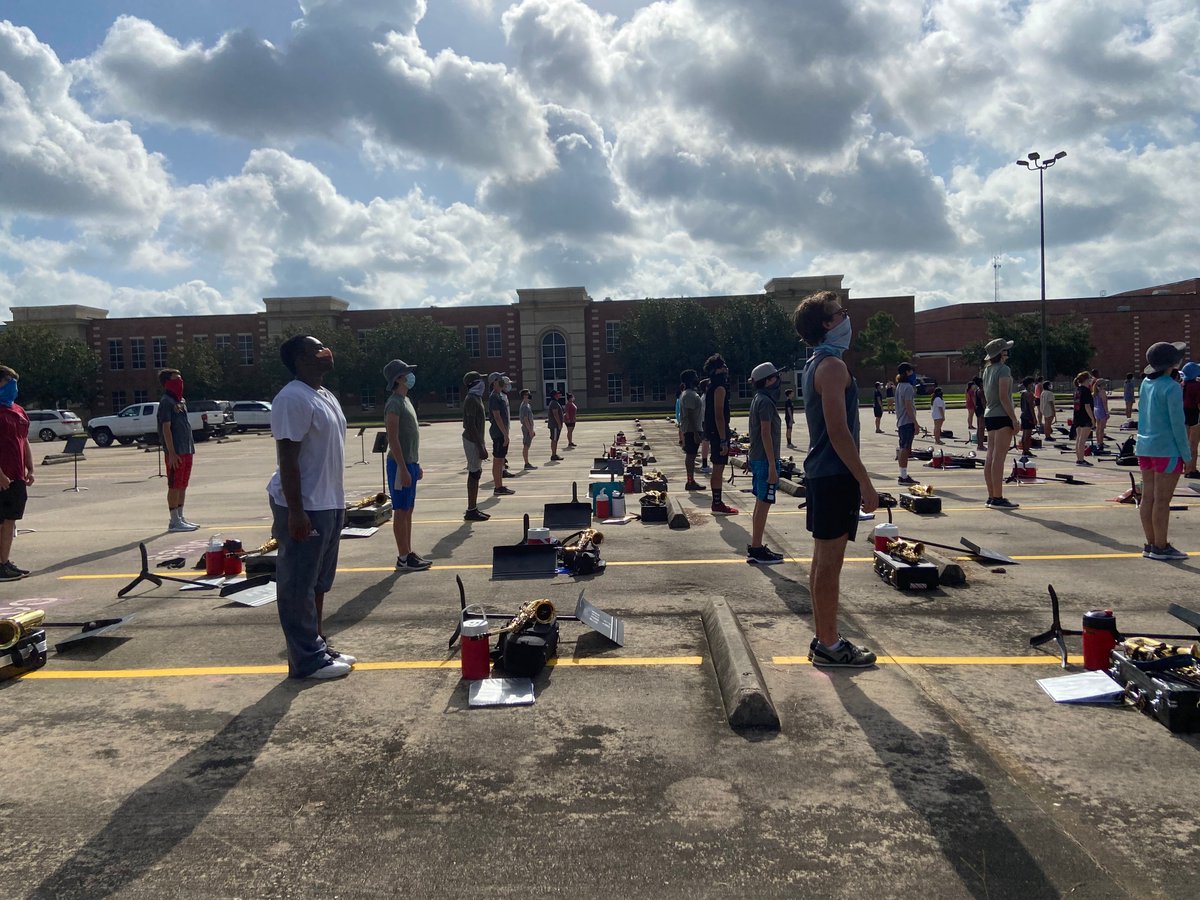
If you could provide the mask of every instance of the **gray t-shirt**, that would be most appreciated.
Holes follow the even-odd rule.
[[[1011,368],[1005,364],[997,363],[985,367],[982,378],[984,385],[985,411],[985,418],[1006,416],[1007,412],[1002,402],[1000,384],[1000,379],[1009,378],[1011,387]]]
[[[170,394],[164,393],[160,401],[157,412],[158,429],[160,441],[163,441],[163,425],[169,421],[174,452],[179,455],[194,454],[194,441],[185,400],[176,401]],[[163,444],[165,451],[165,440]]]
[[[686,389],[680,397],[680,428],[685,433],[701,433],[703,429],[703,401],[699,394],[693,389]]]
[[[915,387],[907,381],[902,381],[896,385],[895,396],[896,422],[897,426],[910,425],[915,425],[915,416],[909,412],[910,406],[915,413]]]
[[[488,397],[488,414],[489,432],[495,438],[502,438],[507,429],[510,418],[510,409],[507,395],[500,391],[493,391]],[[501,426],[497,425],[495,413],[499,413],[499,419],[505,423],[505,430],[501,430]]]
[[[530,401],[525,399],[520,405],[519,410],[519,417],[523,431],[532,434],[534,431],[534,417]]]
[[[407,397],[392,392],[385,404],[385,422],[387,415],[396,415],[398,419],[398,439],[401,452],[404,456],[406,464],[419,464],[419,424],[417,416],[411,402]]]
[[[770,422],[773,453],[776,459],[780,453],[780,443],[781,421],[777,406],[774,400],[761,390],[754,395],[749,409],[748,424],[750,443],[747,458],[752,461],[768,459],[762,437],[761,426],[762,422]]]

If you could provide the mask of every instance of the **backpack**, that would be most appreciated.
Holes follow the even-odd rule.
[[[492,658],[508,675],[535,678],[550,659],[556,656],[559,637],[559,625],[556,619],[546,624],[535,622],[519,631],[501,634],[496,649],[492,651]]]

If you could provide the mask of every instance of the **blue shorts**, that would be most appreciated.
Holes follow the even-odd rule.
[[[406,464],[412,482],[410,486],[406,488],[398,485],[398,467],[396,461],[389,456],[386,465],[387,479],[391,496],[393,510],[411,510],[415,507],[416,489],[420,468],[415,462]]]
[[[899,445],[899,449],[911,449],[915,435],[915,424],[898,425]]]
[[[752,477],[752,491],[756,499],[765,503],[774,504],[776,497],[777,483],[768,483],[768,477],[769,465],[768,460],[750,460],[749,464]],[[778,466],[776,474],[778,478]]]

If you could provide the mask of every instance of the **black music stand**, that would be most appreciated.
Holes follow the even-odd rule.
[[[386,473],[386,458],[389,450],[387,432],[377,432],[373,448],[372,453],[382,454],[381,459],[382,480],[384,494],[389,492]]]
[[[87,435],[69,437],[62,452],[64,454],[70,454],[73,456],[74,468],[74,485],[72,488],[64,489],[63,492],[81,492],[89,489],[78,485],[78,459],[83,450],[88,439]]]
[[[364,464],[368,462],[365,458],[365,439],[364,435],[368,426],[363,426],[359,428],[357,435],[360,437],[360,445],[362,452],[362,459],[351,465]]]
[[[161,438],[155,447],[155,451],[157,460],[158,468],[157,474],[153,474],[147,477],[147,479],[158,477],[159,478],[165,477],[162,471],[163,447]]]

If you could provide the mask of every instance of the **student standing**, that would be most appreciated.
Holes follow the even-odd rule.
[[[395,567],[398,571],[428,569],[433,564],[412,551],[412,521],[418,481],[424,476],[419,461],[420,436],[417,415],[408,395],[416,381],[415,366],[395,358],[384,367],[385,380],[391,393],[385,405],[385,422],[389,451],[386,468],[393,508],[393,532],[398,554]]]
[[[519,420],[521,425],[522,437],[523,470],[534,470],[538,468],[530,463],[529,454],[532,441],[536,433],[534,417],[531,405],[531,393],[529,389],[522,389],[520,393]]]
[[[573,393],[569,392],[566,395],[566,401],[564,415],[564,423],[567,434],[567,444],[566,449],[573,449],[577,446],[573,441],[573,432],[577,422],[578,408]]]
[[[504,388],[506,376],[499,372],[492,372],[488,377],[490,392],[487,406],[490,438],[492,442],[492,470],[494,486],[493,496],[511,495],[516,492],[503,484],[503,480],[509,448],[510,410],[509,401]]]
[[[564,409],[562,403],[562,391],[556,388],[552,392],[551,398],[547,408],[547,423],[552,452],[550,462],[562,461],[563,459],[558,453],[558,445],[564,421]]]
[[[1092,376],[1088,371],[1081,371],[1075,378],[1075,391],[1072,422],[1076,435],[1076,466],[1089,467],[1093,464],[1085,459],[1087,444],[1093,428],[1092,414],[1094,402],[1091,388]]]
[[[682,372],[680,377],[683,388],[679,404],[680,414],[679,425],[682,436],[687,480],[684,487],[685,491],[702,491],[706,489],[695,480],[696,460],[703,438],[703,404],[696,390],[698,376],[694,369],[689,369]]]
[[[1123,387],[1123,398],[1125,409],[1125,417],[1128,419],[1132,417],[1135,392],[1134,373],[1127,373]]]
[[[1139,513],[1146,541],[1143,550],[1143,557],[1163,561],[1187,560],[1188,554],[1173,547],[1168,540],[1171,497],[1190,454],[1183,411],[1182,387],[1169,373],[1183,360],[1184,343],[1157,342],[1146,353],[1145,377],[1141,384],[1136,452],[1143,480],[1143,492]]]
[[[968,431],[973,430],[975,421],[976,404],[975,404],[977,388],[974,378],[967,385],[965,393],[965,401],[967,413],[967,427]]]
[[[724,468],[729,458],[730,432],[729,426],[731,415],[728,391],[729,381],[729,368],[719,353],[714,353],[705,361],[705,371],[710,381],[705,403],[704,420],[706,436],[711,446],[712,473],[710,479],[712,494],[711,512],[720,515],[738,515],[739,510],[724,503],[722,497],[722,481]]]
[[[780,443],[780,418],[777,406],[780,392],[781,380],[776,367],[771,362],[763,362],[752,369],[751,380],[756,390],[749,409],[748,428],[750,442],[747,456],[752,476],[752,490],[755,500],[752,518],[751,542],[747,549],[747,562],[751,564],[775,564],[783,561],[783,555],[766,546],[763,538],[767,516],[775,500],[779,477],[778,470]]]
[[[881,421],[883,413],[883,387],[882,382],[877,381],[874,386],[873,397],[873,411],[875,422],[875,433],[883,433],[881,426]]]
[[[934,389],[931,401],[931,417],[934,427],[934,442],[937,444],[943,444],[942,438],[942,430],[946,415],[946,408],[942,389],[940,387]]]
[[[184,396],[184,382],[179,370],[166,368],[159,371],[158,377],[164,392],[158,406],[157,417],[160,442],[164,449],[167,472],[167,500],[170,516],[168,532],[193,532],[201,526],[186,519],[184,512],[184,505],[192,471],[194,455],[194,441]]]
[[[1184,380],[1182,389],[1184,417],[1190,449],[1190,456],[1185,477],[1189,479],[1200,479],[1200,472],[1197,468],[1197,453],[1200,446],[1200,363],[1192,361],[1183,366],[1180,373]]]
[[[1021,403],[1020,414],[1020,425],[1022,433],[1021,442],[1021,449],[1024,456],[1032,456],[1032,434],[1037,425],[1037,412],[1039,405],[1034,390],[1035,378],[1027,376],[1022,382],[1023,389],[1020,398]]]
[[[1095,425],[1097,449],[1102,452],[1106,433],[1106,424],[1109,418],[1108,393],[1109,384],[1106,379],[1096,378],[1093,402],[1093,408]]]
[[[794,412],[793,390],[790,388],[785,391],[784,410],[784,420],[786,428],[786,444],[789,449],[794,449],[793,438]]]
[[[28,438],[30,423],[25,410],[17,403],[19,375],[13,368],[0,365],[0,581],[12,581],[27,577],[29,570],[18,567],[10,558],[18,520],[22,519],[27,503],[27,488],[35,482],[34,466]]]
[[[491,516],[477,508],[478,493],[482,475],[482,461],[488,458],[485,440],[485,425],[487,414],[483,398],[486,386],[481,373],[471,370],[464,375],[463,384],[468,389],[463,404],[463,428],[462,439],[468,476],[467,485],[468,506],[463,517],[465,521],[487,521]]]
[[[983,424],[988,434],[988,444],[985,462],[985,477],[988,493],[987,507],[994,509],[1016,509],[1019,505],[1003,497],[1006,458],[1018,419],[1012,400],[1013,391],[1011,369],[1007,364],[1008,354],[1015,342],[997,338],[986,344],[984,353],[985,365],[983,380],[983,390],[985,405]]]
[[[1042,383],[1042,389],[1039,399],[1039,403],[1045,438],[1049,441],[1052,437],[1052,427],[1056,417],[1055,397],[1052,382],[1047,380]]]
[[[918,483],[916,479],[909,477],[907,466],[917,427],[915,400],[915,371],[909,363],[902,363],[898,366],[895,396],[898,443],[899,476],[896,482],[901,485],[913,485]]]

